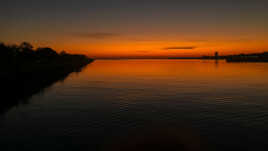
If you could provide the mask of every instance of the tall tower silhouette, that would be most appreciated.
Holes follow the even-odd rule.
[[[215,55],[215,59],[218,60],[219,58],[219,54],[216,50]]]

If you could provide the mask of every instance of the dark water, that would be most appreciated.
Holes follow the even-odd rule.
[[[132,135],[142,135],[147,131],[154,129],[164,132],[168,129],[172,129],[173,133],[186,140],[190,137],[193,144],[200,144],[204,150],[228,150],[232,149],[243,150],[268,150],[268,64],[258,63],[230,63],[210,61],[190,60],[98,60],[87,66],[81,73],[73,73],[65,80],[59,82],[42,92],[33,96],[26,104],[14,107],[5,114],[0,115],[0,150],[78,150],[82,149],[93,150],[106,150],[107,146],[130,140]]]

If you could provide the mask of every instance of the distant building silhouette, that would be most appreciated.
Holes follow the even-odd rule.
[[[219,54],[216,50],[215,55],[215,59],[218,60],[219,58]]]

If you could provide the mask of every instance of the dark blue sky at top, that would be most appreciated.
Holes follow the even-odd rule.
[[[173,27],[177,26],[183,28],[191,25],[194,30],[194,25],[205,26],[213,26],[220,24],[227,27],[234,26],[251,26],[263,28],[268,25],[267,16],[268,18],[268,1],[262,0],[194,0],[120,0],[46,0],[5,0],[1,1],[0,10],[1,15],[0,18],[1,21],[0,30],[5,35],[11,35],[15,32],[40,31],[48,31],[55,32],[60,31],[81,32],[91,30],[90,32],[94,31],[117,32],[124,32],[121,26],[125,27],[126,32],[140,30],[150,30],[150,26],[163,27]],[[0,37],[0,40],[6,38]]]
[[[267,10],[267,6],[268,2],[264,0],[209,0],[211,1],[205,0],[172,0],[174,1],[168,0],[120,0],[122,1],[114,0],[3,0],[0,5],[1,11],[5,12],[8,14],[14,14],[24,11],[28,13],[38,13],[60,12],[64,14],[67,13],[67,14],[77,12],[90,12],[94,13],[101,12],[107,12],[112,13],[119,11],[135,12],[158,11],[170,11],[187,12],[192,11],[196,12],[207,11],[212,11],[219,10],[219,13],[226,13],[229,11],[235,12],[240,11],[262,11]]]
[[[243,14],[251,12],[252,13],[268,13],[267,9],[268,1],[262,0],[263,1],[255,0],[217,0],[212,1],[204,0],[184,0],[186,1],[180,0],[176,1],[166,0],[124,0],[120,1],[108,0],[4,0],[0,6],[1,10],[3,16],[8,17],[33,17],[31,16],[41,15],[40,17],[48,15],[59,14],[64,16],[71,15],[70,18],[74,17],[78,14],[83,13],[92,13],[97,16],[103,13],[108,13],[111,15],[116,15],[119,13],[124,13],[127,15],[134,17],[138,17],[144,15],[143,13],[155,13],[160,12],[165,14],[172,13],[178,13],[184,15],[195,13],[214,13],[230,15],[232,13],[241,13]]]

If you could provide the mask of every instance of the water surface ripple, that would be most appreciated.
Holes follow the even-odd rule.
[[[43,92],[35,95],[30,99],[28,104],[21,105],[14,107],[8,112],[0,116],[0,150],[78,150],[82,149],[95,150],[101,150],[104,146],[132,133],[143,133],[139,130],[159,128],[160,131],[165,131],[165,128],[173,127],[175,133],[182,134],[186,132],[197,137],[204,147],[213,150],[228,150],[232,149],[243,150],[268,150],[267,142],[268,134],[268,64],[262,63],[231,63],[196,60],[97,60],[85,68],[82,72],[71,74],[66,80],[58,82]]]

